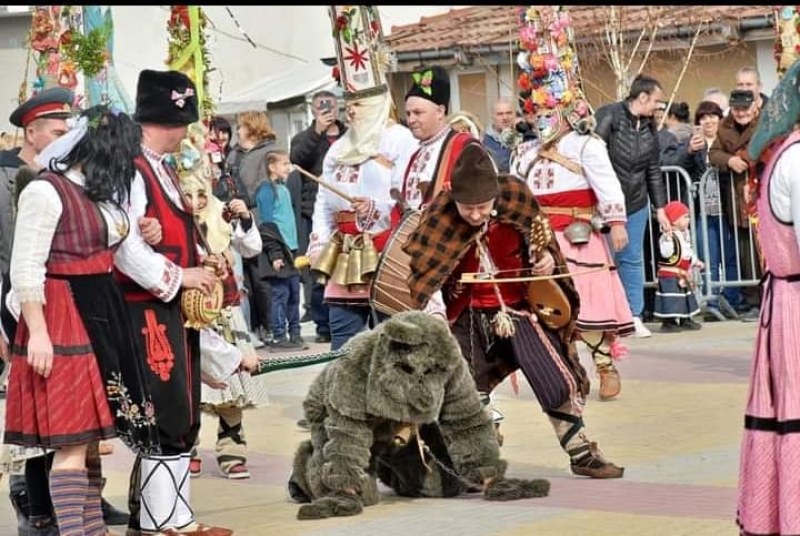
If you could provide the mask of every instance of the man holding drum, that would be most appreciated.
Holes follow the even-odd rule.
[[[146,361],[146,379],[152,395],[162,455],[138,456],[132,472],[129,499],[131,511],[128,534],[202,534],[206,536],[229,536],[233,531],[196,523],[190,504],[189,475],[190,453],[200,428],[200,372],[199,331],[185,328],[181,300],[184,292],[195,288],[209,296],[219,281],[214,274],[199,266],[198,238],[191,206],[184,202],[175,171],[165,163],[166,155],[177,150],[190,125],[198,120],[198,103],[195,86],[187,76],[180,72],[143,70],[138,79],[135,118],[142,126],[142,153],[135,160],[137,171],[131,186],[130,198],[124,204],[131,222],[145,216],[158,219],[162,230],[161,240],[155,246],[147,245],[135,225],[115,255],[115,263],[136,332],[142,334],[138,344]]]
[[[432,301],[443,301],[450,326],[472,371],[479,391],[489,393],[510,374],[521,369],[551,422],[561,445],[570,458],[570,467],[573,474],[597,478],[620,478],[624,469],[606,460],[586,434],[581,412],[590,384],[579,360],[574,340],[578,298],[557,242],[552,237],[546,219],[528,186],[517,177],[506,174],[499,175],[486,150],[478,144],[468,144],[455,161],[449,182],[422,214],[419,225],[402,249],[411,257],[408,284],[415,309],[424,309]],[[536,319],[525,272],[538,276],[556,274],[559,292],[569,304],[570,316],[559,330],[549,327],[549,321]]]
[[[340,76],[349,124],[347,132],[332,145],[325,156],[321,181],[314,208],[308,256],[312,259],[312,271],[326,277],[325,300],[329,307],[329,322],[331,334],[331,350],[337,350],[352,337],[374,321],[369,299],[369,281],[377,263],[377,253],[381,251],[389,235],[391,225],[390,214],[395,203],[390,194],[391,189],[399,187],[410,156],[416,148],[416,141],[409,130],[390,119],[392,103],[385,77],[387,66],[379,63],[378,59],[386,57],[379,15],[376,6],[332,6],[331,13]],[[368,50],[361,61],[344,61],[348,49]]]

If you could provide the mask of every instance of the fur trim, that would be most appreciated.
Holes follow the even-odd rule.
[[[484,499],[492,501],[506,501],[530,498],[546,497],[549,493],[550,487],[550,481],[543,479],[535,479],[531,480],[511,478],[512,479],[498,479],[491,483],[487,488],[484,494]]]

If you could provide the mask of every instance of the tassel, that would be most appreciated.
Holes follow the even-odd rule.
[[[622,343],[619,338],[616,338],[611,344],[609,348],[609,352],[612,359],[616,361],[619,361],[627,357],[628,353],[628,347]]]
[[[492,322],[495,334],[502,338],[511,338],[515,333],[515,328],[514,323],[510,315],[503,309],[502,309],[496,313]]]

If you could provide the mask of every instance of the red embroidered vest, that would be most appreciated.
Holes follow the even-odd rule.
[[[108,234],[105,221],[97,205],[89,199],[84,188],[63,177],[47,171],[38,178],[53,185],[59,196],[62,204],[62,212],[53,237],[46,267],[49,275],[76,275],[109,273],[113,265],[113,250],[108,245]]]
[[[174,204],[162,187],[154,170],[143,155],[138,155],[135,160],[136,167],[143,177],[147,198],[145,217],[154,218],[160,222],[162,229],[162,239],[160,243],[151,247],[154,251],[163,255],[168,259],[182,268],[197,266],[196,230],[192,214],[181,209]],[[150,291],[141,287],[121,272],[115,270],[115,275],[122,286],[126,299],[133,301],[146,301],[156,299]],[[137,221],[130,225],[138,225]],[[168,171],[172,177],[172,172]]]

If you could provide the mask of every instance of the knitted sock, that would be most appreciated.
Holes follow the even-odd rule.
[[[83,469],[65,469],[61,470],[52,470],[50,474],[50,492],[59,530],[60,536],[85,536],[84,527],[84,507],[87,495],[87,471]]]
[[[86,536],[105,536],[106,532],[106,527],[103,519],[101,499],[104,482],[102,476],[101,462],[97,444],[95,443],[88,448],[86,464],[88,484],[86,502],[84,508],[84,530]]]

